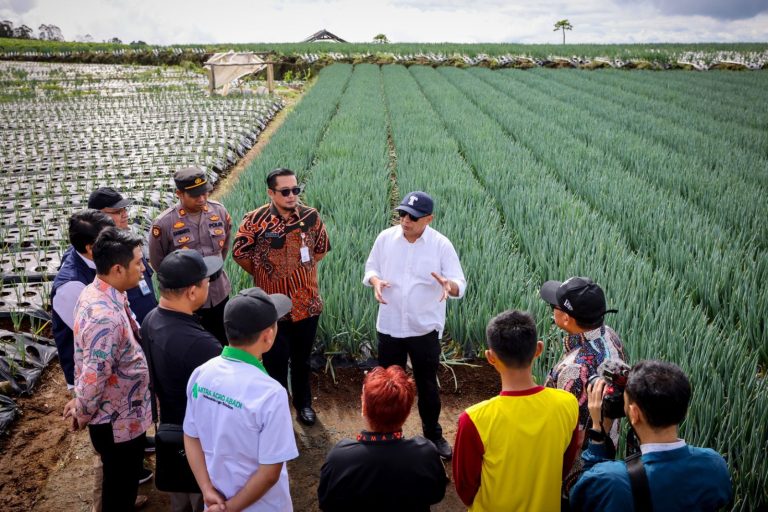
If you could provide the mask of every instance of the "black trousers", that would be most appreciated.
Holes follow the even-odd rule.
[[[222,302],[210,308],[202,308],[194,312],[200,318],[200,322],[203,328],[212,334],[218,339],[222,346],[228,345],[223,321],[224,309],[229,299],[225,298]]]
[[[94,448],[100,456],[103,465],[102,502],[102,512],[133,512],[137,495],[146,439],[145,433],[129,441],[118,443],[114,443],[112,425],[108,424],[88,425],[89,434]]]
[[[290,371],[292,402],[294,407],[298,410],[305,407],[310,407],[312,402],[310,384],[310,364],[309,360],[317,329],[319,316],[313,316],[297,322],[285,321],[278,322],[278,330],[275,342],[271,349],[263,354],[263,363],[269,375],[279,382],[284,388],[288,389],[288,369],[290,360]]]
[[[435,441],[442,437],[442,429],[438,421],[441,408],[441,404],[437,382],[437,372],[441,350],[437,330],[425,335],[405,338],[397,338],[378,332],[378,362],[383,367],[398,365],[405,369],[407,362],[407,357],[410,356],[418,395],[418,408],[422,423],[423,435],[428,439]]]

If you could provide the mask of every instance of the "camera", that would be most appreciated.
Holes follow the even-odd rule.
[[[606,383],[602,403],[602,415],[604,418],[617,419],[625,416],[623,395],[627,382],[629,371],[632,368],[622,361],[618,360],[606,360],[597,368],[597,374],[589,378],[588,385],[592,385],[597,378],[602,378]]]

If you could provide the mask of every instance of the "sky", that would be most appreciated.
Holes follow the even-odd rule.
[[[17,26],[25,23],[37,32],[40,24],[54,24],[60,28],[66,40],[75,40],[89,33],[96,42],[116,37],[125,42],[140,40],[153,44],[280,42],[298,42],[323,28],[350,42],[370,42],[376,34],[384,33],[391,42],[424,42],[557,44],[562,42],[562,32],[554,32],[554,22],[567,18],[574,28],[566,33],[566,42],[577,44],[618,43],[768,42],[768,0],[541,0],[534,2],[506,0],[229,0],[222,2],[195,0],[0,0],[0,20],[10,19]]]

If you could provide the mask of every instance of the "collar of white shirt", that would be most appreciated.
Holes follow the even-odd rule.
[[[88,267],[94,270],[96,269],[96,267],[95,263],[91,260],[87,258],[75,250],[75,253],[85,262]]]
[[[678,441],[669,443],[653,443],[641,444],[640,448],[642,454],[657,452],[669,451],[684,447],[687,443],[683,440],[678,438]]]

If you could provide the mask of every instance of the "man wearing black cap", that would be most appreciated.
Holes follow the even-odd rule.
[[[179,203],[160,214],[151,227],[149,238],[149,254],[151,266],[157,270],[164,258],[176,249],[194,249],[203,256],[217,256],[225,261],[230,245],[231,219],[223,204],[207,199],[212,188],[208,181],[204,170],[196,167],[189,167],[177,171],[174,175],[174,180]],[[203,306],[195,312],[201,319],[202,326],[211,333],[224,345],[227,341],[223,326],[223,311],[232,286],[227,275],[223,270],[211,276],[208,297]]]
[[[418,405],[424,436],[434,443],[440,456],[446,460],[452,457],[451,445],[444,439],[438,419],[441,408],[437,379],[437,372],[441,350],[440,342],[445,324],[446,298],[462,298],[466,288],[466,281],[456,251],[447,237],[428,226],[433,220],[433,200],[427,193],[416,191],[406,195],[396,209],[400,216],[400,224],[384,230],[378,235],[366,263],[363,284],[373,288],[375,298],[380,304],[376,323],[378,342],[379,364],[384,367],[398,365],[404,368],[410,355],[418,396]]]
[[[214,510],[292,510],[286,462],[298,456],[286,390],[268,374],[261,360],[264,353],[272,349],[278,329],[277,321],[291,310],[291,301],[287,296],[280,294],[269,295],[259,288],[250,288],[240,292],[226,304],[224,319],[229,344],[219,357],[215,357],[194,371],[187,386],[187,407],[184,422],[184,436],[187,458],[202,492],[206,506]]]
[[[299,195],[302,190],[293,171],[284,167],[270,171],[266,179],[267,191],[270,202],[245,215],[236,236],[233,248],[233,260],[253,277],[254,284],[269,293],[282,293],[291,298],[293,306],[288,316],[280,320],[275,346],[264,356],[264,363],[270,375],[287,388],[290,362],[292,401],[300,422],[312,426],[316,420],[316,414],[312,406],[310,383],[310,356],[323,306],[318,280],[318,264],[331,248],[327,232],[318,211],[299,202]]]
[[[608,310],[602,288],[587,277],[572,277],[564,282],[550,280],[543,284],[539,295],[552,307],[555,324],[567,333],[563,340],[564,348],[564,355],[548,375],[545,386],[569,391],[576,396],[579,404],[579,428],[584,434],[590,423],[587,386],[590,378],[597,375],[598,367],[606,360],[625,360],[624,348],[619,337],[613,329],[604,324],[605,313],[615,313],[617,310]],[[563,490],[565,497],[582,472],[582,462],[579,456],[571,471],[564,481]],[[615,444],[618,440],[618,422],[615,422],[613,430],[609,433]],[[601,426],[593,426],[597,430]]]
[[[133,199],[125,198],[112,187],[100,187],[91,193],[88,200],[88,208],[98,210],[108,215],[114,222],[117,228],[124,230],[129,229],[128,207],[134,203]],[[153,272],[144,257],[141,258],[145,268],[144,277],[138,286],[127,291],[128,299],[131,309],[140,325],[147,314],[157,306],[152,279]]]
[[[195,250],[176,250],[164,258],[157,271],[161,296],[159,306],[148,314],[141,328],[143,344],[149,364],[154,390],[159,402],[160,422],[179,425],[183,423],[187,400],[186,385],[193,371],[199,366],[221,353],[221,346],[216,338],[202,327],[193,313],[207,300],[210,276],[219,271],[224,263],[218,256],[203,257]],[[201,512],[203,508],[202,494],[171,493],[171,509],[175,512]]]

